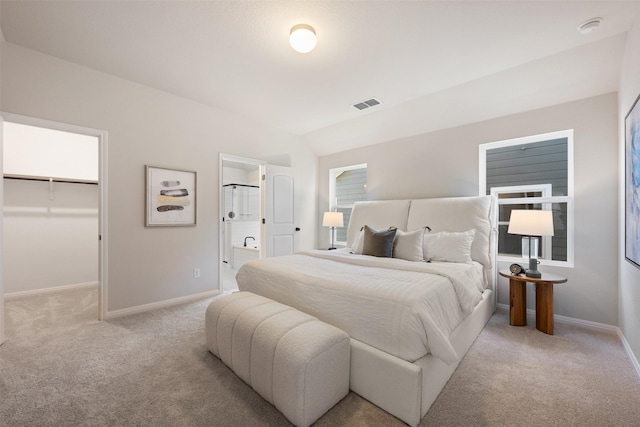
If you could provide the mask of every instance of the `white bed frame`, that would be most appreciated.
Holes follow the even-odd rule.
[[[385,228],[392,224],[406,231],[428,224],[435,232],[443,230],[450,231],[463,231],[476,227],[476,243],[478,236],[478,226],[483,228],[488,247],[487,257],[489,262],[485,262],[485,274],[488,284],[481,301],[474,310],[452,333],[451,342],[461,360],[496,309],[497,294],[496,290],[497,206],[496,200],[490,196],[477,197],[434,199],[421,199],[432,205],[434,216],[421,214],[425,223],[415,223],[421,219],[411,218],[412,200],[381,201],[357,203],[352,213],[348,230],[347,246],[352,243],[357,233],[365,223],[374,228]],[[412,363],[398,358],[359,341],[351,339],[350,389],[381,408],[412,426],[416,426],[427,412],[457,367],[459,362],[448,365],[430,353]],[[475,210],[476,215],[469,220],[465,213]],[[475,224],[479,216],[485,216],[480,221],[489,223]],[[420,205],[421,200],[414,200],[414,206]],[[488,212],[482,213],[488,206]]]
[[[418,425],[457,367],[459,362],[447,365],[435,356],[429,354],[412,363],[405,361],[351,338],[350,389],[364,398],[412,426]],[[495,291],[486,290],[482,301],[471,314],[456,329],[450,338],[453,346],[460,357],[466,353],[495,310]]]
[[[483,265],[486,288],[478,305],[452,332],[450,341],[458,356],[458,362],[448,365],[430,353],[412,363],[373,347],[359,340],[351,338],[350,385],[351,390],[410,425],[415,427],[427,412],[496,308],[496,291],[497,203],[493,196],[356,202],[350,217],[347,234],[347,245],[351,247],[362,226],[366,224],[376,229],[385,229],[392,225],[404,231],[415,230],[428,225],[434,233],[440,231],[454,232],[476,229],[471,250],[471,258]]]

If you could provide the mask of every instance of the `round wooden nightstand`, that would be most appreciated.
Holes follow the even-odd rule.
[[[534,278],[523,275],[514,275],[508,270],[502,270],[498,273],[504,277],[509,279],[510,285],[510,324],[514,326],[524,326],[527,324],[526,317],[526,283],[531,283],[535,284],[536,290],[536,328],[542,332],[553,335],[554,322],[553,307],[553,285],[567,282],[567,278],[555,274],[543,273],[541,278]]]

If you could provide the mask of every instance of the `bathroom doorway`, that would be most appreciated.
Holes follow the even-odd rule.
[[[220,229],[220,292],[230,292],[238,289],[235,276],[239,267],[249,260],[260,258],[261,253],[262,231],[261,223],[262,213],[262,206],[260,182],[261,178],[260,169],[265,162],[258,160],[229,155],[221,154],[220,159],[220,216],[221,220]]]
[[[220,188],[219,195],[219,288],[221,292],[231,292],[238,289],[235,276],[239,268],[246,262],[253,259],[288,255],[297,252],[299,245],[299,228],[293,173],[292,168],[268,164],[264,161],[225,154],[220,154],[219,177]]]

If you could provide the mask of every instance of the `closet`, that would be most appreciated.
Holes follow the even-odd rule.
[[[45,293],[74,287],[98,285],[99,257],[98,253],[99,213],[98,164],[99,138],[5,121],[3,127],[3,182],[4,190],[3,213],[3,258],[5,299]]]

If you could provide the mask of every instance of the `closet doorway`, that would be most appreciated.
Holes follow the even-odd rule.
[[[28,309],[43,307],[53,319],[59,319],[62,326],[77,319],[102,320],[106,313],[106,289],[105,216],[106,132],[4,113],[2,125],[3,181],[2,185],[3,201],[2,219],[3,279],[0,289],[2,308],[2,339],[12,337],[5,334],[7,326],[11,326],[13,334],[39,326],[30,319]]]

